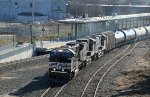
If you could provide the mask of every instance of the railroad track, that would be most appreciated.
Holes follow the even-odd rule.
[[[122,59],[130,52],[132,51],[130,50],[133,50],[137,44],[132,44],[134,45],[129,45],[125,50],[116,56],[112,59],[110,60],[98,69],[97,70],[94,74],[90,79],[86,85],[82,93],[81,97],[88,97],[86,96],[90,97],[94,97],[92,96],[90,94],[90,96],[86,93],[90,92],[88,90],[92,91],[89,89],[95,89],[92,94],[97,95],[97,92],[99,85],[108,71],[116,64]],[[62,91],[66,85],[67,84],[65,84],[61,86],[54,89],[52,84],[49,88],[44,91],[44,93],[40,96],[43,97],[52,96],[53,94],[53,97],[57,97],[61,96],[59,95]],[[91,86],[92,85],[96,88],[91,88]],[[52,91],[53,93],[50,95],[51,94],[47,94],[51,92]],[[55,94],[54,92],[55,90],[56,91]],[[94,81],[97,80],[97,82]],[[88,93],[91,94],[91,93],[92,92]],[[95,97],[97,96],[93,96]]]
[[[95,71],[94,75],[90,78],[85,87],[80,97],[97,97],[100,95],[97,95],[98,90],[100,87],[100,85],[102,81],[107,74],[110,70],[112,67],[113,67],[126,56],[131,52],[132,52],[137,45],[138,43],[130,45],[125,49],[125,50],[116,56],[112,59],[110,60],[101,67]]]
[[[51,96],[53,96],[53,97],[57,97],[62,90],[67,85],[65,84],[59,87],[55,87],[55,85],[54,84],[50,85],[50,87],[46,89],[40,97],[49,97],[48,93],[50,93],[51,92],[52,93],[52,92],[55,92],[55,93],[51,94]],[[51,92],[52,91],[52,92]]]

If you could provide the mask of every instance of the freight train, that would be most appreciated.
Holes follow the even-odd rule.
[[[139,41],[145,39],[150,38],[150,26],[145,26],[147,27],[140,27],[127,30],[120,30],[115,32],[111,31],[104,32],[100,34],[96,34],[82,38],[80,38],[72,42],[68,43],[64,46],[62,46],[58,48],[52,49],[50,52],[49,64],[49,68],[48,73],[50,78],[55,78],[53,79],[62,78],[66,78],[64,77],[72,78],[79,70],[83,68],[88,64],[102,56],[109,51],[119,46],[121,46],[128,43]]]

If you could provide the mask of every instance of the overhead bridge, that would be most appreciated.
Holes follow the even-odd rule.
[[[149,25],[150,23],[150,13],[142,13],[140,14],[134,14],[124,15],[108,16],[95,17],[89,18],[80,18],[76,19],[78,18],[72,19],[60,20],[57,22],[68,24],[72,25],[71,26],[71,37],[74,39],[81,37],[83,37],[91,34],[104,32],[105,31],[110,31],[122,29],[127,29],[143,26]]]

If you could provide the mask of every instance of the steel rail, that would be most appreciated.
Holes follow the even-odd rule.
[[[87,89],[87,88],[94,77],[100,70],[114,59],[118,57],[119,56],[128,49],[131,45],[127,45],[129,46],[122,52],[116,56],[112,59],[110,60],[101,67],[98,69],[96,71],[92,77],[90,78],[83,91],[81,96],[79,97],[83,97],[85,93],[85,92]]]
[[[98,83],[94,94],[94,97],[96,97],[98,90],[100,84],[105,76],[112,67],[113,67],[126,56],[131,53],[138,44],[138,42],[135,46],[134,44],[134,47],[127,53],[119,59],[112,65],[108,68],[106,72],[103,74]]]

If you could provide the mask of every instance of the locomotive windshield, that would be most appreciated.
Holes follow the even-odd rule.
[[[75,40],[78,42],[84,42],[88,43],[88,40],[83,40],[85,39],[81,40]]]
[[[73,53],[69,51],[63,51],[61,52],[57,50],[52,50],[50,53],[50,62],[56,62],[67,63],[71,63],[71,58],[73,57]]]

